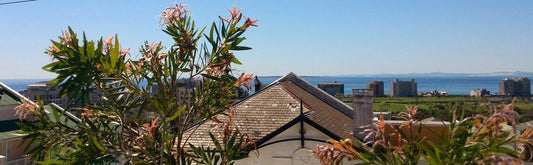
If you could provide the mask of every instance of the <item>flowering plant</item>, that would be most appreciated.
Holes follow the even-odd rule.
[[[257,26],[255,20],[243,17],[239,10],[230,10],[230,18],[220,17],[219,23],[213,23],[206,34],[206,28],[197,29],[195,23],[191,18],[190,13],[182,4],[175,4],[163,11],[160,17],[163,31],[173,39],[174,43],[168,47],[156,42],[143,44],[140,49],[141,58],[137,59],[131,57],[129,49],[122,49],[117,35],[95,41],[87,40],[84,33],[81,38],[70,27],[57,41],[53,41],[46,53],[52,57],[53,61],[42,68],[58,75],[51,82],[54,87],[59,87],[61,96],[70,98],[66,109],[80,111],[80,122],[72,124],[64,120],[50,120],[45,113],[62,113],[54,108],[47,110],[42,106],[22,104],[16,111],[24,118],[28,113],[36,118],[32,122],[22,123],[22,128],[28,135],[25,139],[31,144],[25,149],[37,163],[48,163],[75,164],[115,162],[137,164],[188,164],[199,159],[206,158],[195,146],[189,146],[184,134],[195,122],[213,119],[215,115],[227,112],[233,102],[237,99],[238,91],[248,88],[252,75],[234,73],[232,65],[241,64],[233,52],[252,49],[241,45],[246,38],[242,36],[249,28]],[[234,136],[239,130],[228,130],[222,140],[239,142],[242,146],[219,149],[217,155],[224,160],[221,164],[231,164],[234,160],[243,158],[240,151],[253,144],[248,136]],[[222,139],[213,138],[217,142]]]
[[[353,142],[349,139],[340,141],[330,140],[331,145],[325,146],[318,146],[314,151],[320,159],[323,164],[340,164],[344,159],[357,160],[365,164],[418,164],[422,157],[429,164],[520,164],[522,160],[532,160],[533,128],[529,127],[521,133],[516,130],[516,126],[519,115],[513,109],[513,104],[503,105],[499,108],[491,106],[492,114],[488,117],[480,115],[464,118],[459,118],[455,110],[450,111],[449,123],[442,123],[446,129],[441,132],[435,131],[427,127],[423,121],[417,121],[414,117],[418,108],[407,108],[408,112],[403,114],[405,121],[399,126],[394,126],[394,131],[387,131],[385,122],[382,118],[367,129],[366,143]],[[439,139],[433,141],[428,139],[429,134],[422,134],[422,129],[428,130]]]

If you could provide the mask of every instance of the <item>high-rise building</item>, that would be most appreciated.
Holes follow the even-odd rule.
[[[20,92],[22,95],[35,102],[39,100],[45,105],[53,103],[63,108],[67,107],[69,99],[69,95],[65,96],[61,96],[59,93],[60,90],[59,87],[52,87],[52,85],[46,81],[42,81],[34,83],[28,85],[26,90]],[[96,90],[94,90],[89,93],[89,97],[87,101],[90,101],[90,103],[99,103],[103,102],[103,92]],[[78,107],[81,101],[76,101],[78,102],[71,103],[71,106]]]
[[[374,97],[383,97],[384,95],[384,82],[382,81],[373,81],[367,84],[367,89],[372,93]]]
[[[500,94],[502,95],[516,97],[531,97],[531,87],[530,80],[527,78],[515,78],[511,79],[505,78],[500,82],[499,86]]]
[[[333,96],[337,96],[339,95],[343,96],[344,94],[344,84],[336,81],[332,82],[326,83],[320,83],[318,84],[318,88],[322,89],[324,91],[329,94]]]
[[[44,105],[47,105],[51,103],[54,103],[64,108],[68,100],[68,97],[61,97],[59,94],[59,88],[57,87],[52,87],[50,83],[48,83],[45,81],[40,81],[42,82],[38,82],[31,84],[27,85],[27,89],[21,92],[21,94],[25,96],[31,100],[35,102],[38,100],[42,101]]]
[[[188,104],[189,105],[193,96],[194,90],[196,90],[196,84],[193,85],[195,86],[191,85],[182,87],[179,87],[177,92],[175,93],[176,101],[181,104],[182,103]],[[157,85],[153,85],[155,86],[152,86],[152,95],[156,95],[156,93],[158,93],[160,89],[159,88]]]
[[[396,97],[413,97],[417,96],[417,84],[414,79],[412,79],[409,81],[400,81],[399,79],[395,79],[392,83],[391,81],[391,96]]]

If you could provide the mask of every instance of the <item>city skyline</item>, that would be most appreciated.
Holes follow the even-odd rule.
[[[533,43],[533,1],[490,1],[476,2],[448,1],[444,3],[420,1],[403,2],[343,1],[328,2],[320,1],[296,1],[284,2],[262,1],[182,1],[192,12],[192,17],[198,24],[207,26],[213,21],[218,21],[217,15],[227,15],[226,9],[235,6],[242,9],[245,15],[258,20],[259,27],[248,32],[246,44],[254,49],[236,53],[243,64],[238,70],[259,75],[283,75],[291,71],[299,74],[316,76],[337,75],[397,73],[427,73],[434,72],[457,73],[471,73],[512,72],[516,71],[533,72],[531,65],[533,50],[527,43]],[[0,46],[3,62],[0,66],[0,79],[49,78],[55,76],[40,69],[51,60],[44,52],[52,39],[56,39],[69,25],[79,34],[85,32],[91,41],[117,34],[124,47],[132,49],[132,56],[137,57],[139,46],[144,42],[163,41],[164,45],[170,45],[170,39],[161,31],[157,17],[160,12],[175,1],[166,1],[131,3],[124,1],[113,1],[67,2],[52,0],[41,0],[32,2],[0,6],[0,19],[5,26],[0,26],[0,33],[3,42]]]

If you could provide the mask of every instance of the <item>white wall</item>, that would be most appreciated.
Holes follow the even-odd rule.
[[[0,106],[0,121],[9,120],[18,119],[15,114],[15,110],[13,109],[18,105],[2,105],[4,106]]]
[[[0,165],[5,165],[7,160],[5,156],[1,155],[0,156]]]
[[[312,164],[320,164],[317,159],[315,155],[310,152],[318,145],[324,145],[325,143],[313,141],[305,141],[305,148],[301,148],[301,140],[295,140],[293,141],[289,141],[272,144],[261,148],[257,151],[253,151],[250,153],[250,157],[236,162],[236,165],[289,165]],[[300,123],[298,123],[293,126],[275,137],[263,144],[285,139],[300,138]],[[331,138],[311,126],[305,123],[304,124],[304,129],[307,131],[303,137],[308,138],[327,140]]]

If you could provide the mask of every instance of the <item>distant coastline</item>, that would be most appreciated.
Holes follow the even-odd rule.
[[[333,75],[303,75],[300,77],[397,77],[401,78],[406,77],[483,77],[508,76],[509,78],[516,77],[533,77],[533,72],[528,72],[517,71],[513,72],[500,72],[478,73],[453,73],[439,72],[417,73],[388,73],[366,74],[355,74]],[[258,74],[259,77],[270,78],[276,77],[280,77],[283,75],[267,75],[263,76]]]
[[[315,85],[322,82],[330,82],[337,81],[345,84],[345,94],[351,94],[353,88],[365,88],[367,83],[375,80],[380,81],[384,81],[385,93],[389,93],[390,82],[397,78],[402,80],[414,78],[418,84],[418,92],[428,92],[434,90],[440,90],[448,92],[449,94],[466,95],[472,90],[479,88],[484,88],[489,90],[493,94],[498,93],[498,86],[500,81],[505,78],[522,77],[526,77],[533,78],[533,72],[505,72],[483,73],[442,73],[440,72],[424,73],[392,74],[360,74],[348,75],[326,76],[300,76],[302,77],[311,83]],[[40,81],[46,81],[52,79],[0,79],[0,81],[13,88],[14,90],[19,91],[25,90],[27,85],[33,83]],[[264,83],[269,84],[282,76],[264,76],[258,75],[259,79]]]
[[[444,91],[451,95],[469,95],[470,91],[476,89],[481,88],[489,90],[493,94],[499,93],[499,84],[501,80],[508,78],[519,77],[517,76],[444,76],[422,76],[418,75],[406,76],[399,76],[397,75],[393,76],[300,76],[314,85],[324,82],[332,82],[336,81],[344,84],[344,94],[352,94],[352,89],[359,88],[366,88],[366,84],[372,81],[384,81],[384,91],[386,94],[390,93],[390,83],[396,79],[404,80],[415,79],[418,87],[418,92],[429,92],[435,90]],[[265,84],[269,84],[282,76],[258,76],[259,80]]]
[[[447,73],[441,72],[419,73],[413,73],[393,74],[389,73],[377,74],[363,74],[343,75],[340,76],[360,77],[358,76],[373,77],[389,77],[393,76],[400,77],[488,77],[499,76],[518,77],[529,77],[533,76],[533,72],[525,72],[517,71],[515,72],[502,72],[480,73]]]

